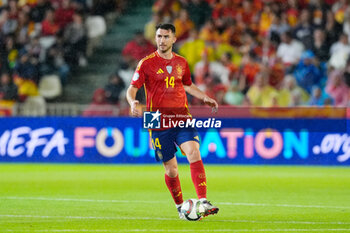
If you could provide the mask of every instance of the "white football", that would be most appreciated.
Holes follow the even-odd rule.
[[[199,220],[203,217],[205,210],[204,206],[203,205],[199,200],[195,199],[189,199],[184,202],[181,208],[181,211],[184,215],[187,220],[191,221],[195,221]]]

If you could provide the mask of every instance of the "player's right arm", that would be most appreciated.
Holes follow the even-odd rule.
[[[141,67],[144,59],[142,59],[139,63],[135,71],[132,79],[131,84],[128,89],[126,95],[127,100],[131,108],[131,115],[134,116],[138,117],[142,116],[142,111],[138,108],[139,102],[140,101],[136,100],[136,95],[139,88],[144,84],[145,80],[145,76]]]
[[[141,111],[137,108],[139,104],[139,102],[140,101],[136,100],[136,96],[138,89],[138,88],[132,85],[130,85],[127,91],[126,96],[128,102],[131,108],[131,115],[133,116],[140,117],[141,115]]]

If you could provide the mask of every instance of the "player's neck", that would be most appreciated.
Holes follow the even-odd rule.
[[[169,50],[165,52],[164,53],[158,50],[157,51],[158,55],[163,58],[166,59],[172,59],[173,55],[172,50]]]

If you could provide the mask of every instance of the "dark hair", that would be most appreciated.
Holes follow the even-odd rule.
[[[174,33],[175,35],[176,30],[174,25],[172,24],[166,23],[164,24],[159,24],[156,26],[156,30],[161,29],[167,30],[171,30],[173,34]]]
[[[293,39],[293,32],[291,30],[287,30],[289,31],[284,32],[285,35],[290,38]]]

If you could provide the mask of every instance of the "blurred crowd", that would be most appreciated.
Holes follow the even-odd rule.
[[[91,29],[92,24],[102,18],[102,22],[110,13],[116,14],[124,10],[125,0],[0,0],[0,70],[1,74],[0,85],[0,101],[5,102],[24,101],[29,97],[40,95],[38,88],[39,82],[48,75],[56,75],[63,86],[66,84],[68,79],[72,77],[72,73],[78,67],[82,67],[87,65],[87,58],[92,52],[89,43],[99,28],[95,27],[95,31]],[[88,20],[93,21],[90,25],[90,31]],[[90,17],[95,15],[95,19]]]
[[[154,50],[155,26],[160,23],[169,22],[175,24],[177,40],[175,51],[187,59],[192,73],[194,83],[211,97],[215,98],[220,105],[255,106],[266,107],[321,106],[328,105],[346,107],[350,107],[350,0],[230,0],[156,0],[152,8],[153,14],[151,20],[145,24],[144,33],[137,33],[134,39],[127,44],[123,52],[124,62],[119,75],[129,85],[133,70],[140,59]],[[193,104],[204,104],[196,99],[188,99]]]
[[[152,9],[152,17],[144,26],[144,30],[136,32],[133,39],[127,42],[122,52],[122,62],[115,73],[111,74],[106,86],[95,91],[91,105],[84,111],[84,115],[115,115],[127,113],[127,106],[124,94],[139,60],[155,50],[155,25],[167,22],[175,24],[177,41],[174,50],[187,59],[192,75],[193,82],[209,96],[216,99],[220,105],[272,107],[315,106],[329,106],[350,107],[350,0],[155,0]],[[27,97],[40,95],[37,84],[47,75],[56,74],[63,87],[76,67],[87,66],[87,57],[93,52],[88,44],[101,28],[93,23],[90,32],[88,27],[91,17],[97,15],[107,20],[108,13],[123,12],[127,0],[0,0],[0,46],[1,50],[0,63],[0,101],[25,101]],[[203,105],[201,101],[189,96],[189,100],[192,105]],[[138,94],[138,100],[144,101],[144,93],[141,89]],[[102,105],[104,114],[99,109]]]

